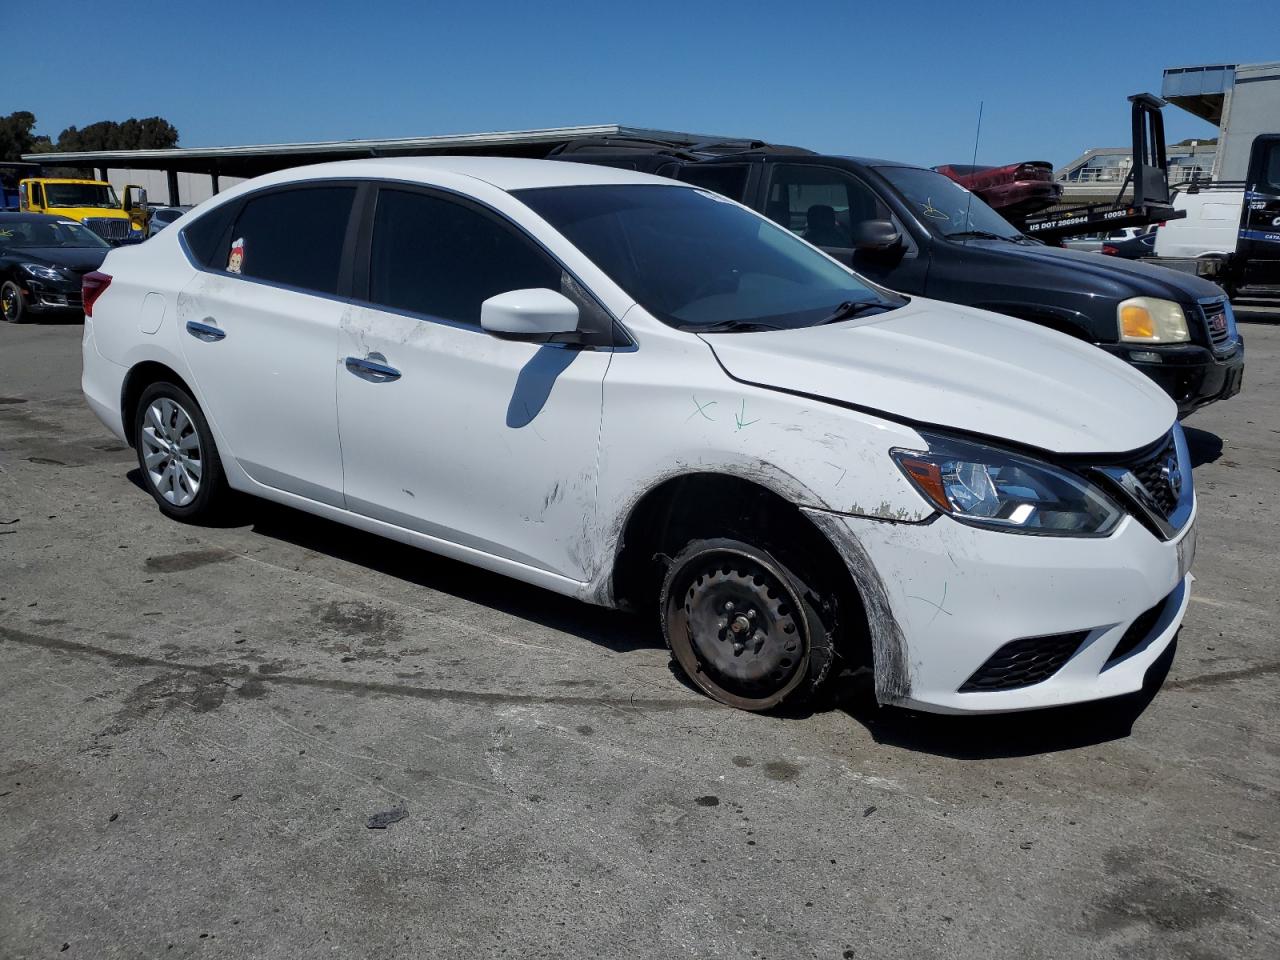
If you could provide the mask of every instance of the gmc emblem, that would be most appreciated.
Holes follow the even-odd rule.
[[[1227,323],[1225,314],[1219,314],[1209,319],[1209,324],[1211,332],[1216,333],[1222,333],[1226,331]]]

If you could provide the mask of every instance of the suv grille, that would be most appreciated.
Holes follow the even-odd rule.
[[[131,225],[129,220],[117,218],[87,218],[82,221],[83,225],[92,230],[102,238],[108,240],[122,240],[128,238]]]
[[[1088,635],[1088,630],[1072,633],[1019,639],[1006,644],[998,650],[959,688],[959,692],[987,692],[1008,690],[1029,686],[1046,680],[1060,669],[1078,649]]]
[[[1172,457],[1176,463],[1176,447],[1171,433],[1154,452],[1126,465],[1148,491],[1162,515],[1167,519],[1177,504],[1178,498],[1171,486],[1165,467]]]
[[[1225,299],[1219,299],[1210,301],[1201,301],[1199,306],[1205,322],[1208,336],[1214,350],[1221,353],[1234,341],[1227,311],[1227,305]]]

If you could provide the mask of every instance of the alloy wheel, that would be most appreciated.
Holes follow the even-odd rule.
[[[199,493],[203,468],[202,450],[195,424],[188,412],[173,399],[162,396],[156,398],[147,408],[140,436],[146,473],[153,488],[167,502],[178,507],[188,506]]]

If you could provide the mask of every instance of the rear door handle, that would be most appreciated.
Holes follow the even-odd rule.
[[[365,358],[360,358],[349,356],[345,358],[345,365],[347,370],[356,376],[374,383],[392,382],[401,378],[401,372],[385,363],[386,358],[380,353],[375,352],[370,354]]]
[[[187,333],[205,342],[217,342],[226,338],[226,332],[217,327],[203,322],[189,321],[186,324]]]

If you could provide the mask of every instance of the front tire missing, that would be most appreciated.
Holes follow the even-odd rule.
[[[670,565],[665,576],[660,598],[664,636],[678,665],[693,684],[721,703],[751,711],[769,710],[785,702],[792,707],[810,699],[828,675],[834,658],[833,631],[823,622],[814,590],[768,551],[741,541],[726,539],[696,540],[689,542]]]

